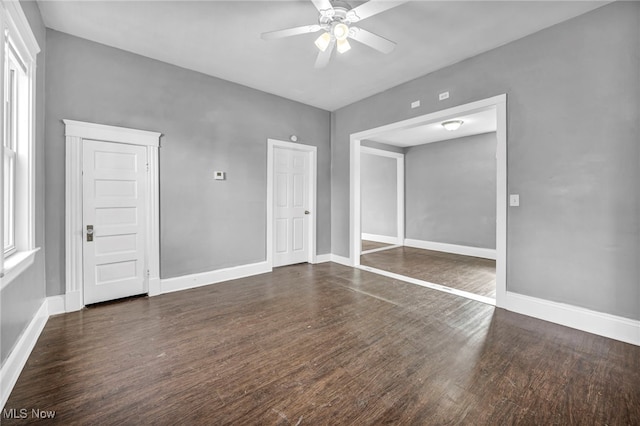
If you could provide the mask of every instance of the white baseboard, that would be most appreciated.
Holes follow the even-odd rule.
[[[155,296],[161,294],[162,289],[161,286],[161,279],[158,277],[154,278],[151,278],[149,281],[148,295],[151,297],[151,296]]]
[[[81,291],[75,291],[73,292],[69,292],[64,295],[65,299],[65,312],[72,312],[81,310],[84,306],[82,295]]]
[[[397,245],[401,245],[402,243],[401,239],[397,237],[393,236],[388,236],[378,235],[374,234],[362,233],[360,238],[363,240],[376,242]]]
[[[331,254],[331,260],[329,261],[336,263],[346,266],[352,267],[353,265],[350,258],[345,257],[333,254]]]
[[[61,314],[66,312],[65,307],[65,295],[59,295],[47,297],[46,302],[47,300],[48,314],[49,316]]]
[[[167,293],[194,288],[198,287],[230,280],[242,278],[269,272],[272,272],[272,267],[265,261],[261,262],[222,269],[201,273],[188,275],[160,280],[161,289],[161,293]]]
[[[17,381],[49,317],[48,306],[48,300],[45,299],[33,318],[18,340],[8,357],[0,369],[0,409],[3,409],[11,392]]]
[[[323,254],[321,255],[317,255],[316,258],[314,265],[315,264],[330,262],[331,260],[331,254]]]
[[[595,311],[571,305],[546,300],[507,291],[504,306],[507,310],[587,332],[617,340],[640,346],[640,321]]]
[[[463,255],[484,258],[494,260],[496,260],[496,250],[494,249],[481,248],[468,246],[457,245],[445,243],[426,241],[411,239],[404,239],[404,245],[408,247],[430,250]]]

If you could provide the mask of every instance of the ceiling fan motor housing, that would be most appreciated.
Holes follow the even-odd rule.
[[[348,24],[355,21],[349,18],[353,18],[358,19],[355,16],[351,17],[349,13],[352,8],[348,3],[341,1],[332,1],[333,9],[326,10],[320,11],[319,21],[320,25],[325,26],[328,30],[334,22]]]

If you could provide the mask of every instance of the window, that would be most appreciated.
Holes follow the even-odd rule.
[[[19,89],[19,80],[24,81],[26,77],[24,66],[17,56],[8,39],[5,45],[5,52],[6,58],[5,62],[4,107],[4,148],[3,152],[4,160],[4,187],[3,200],[4,204],[3,215],[3,249],[5,257],[16,252],[15,240],[16,208],[16,175],[19,140],[21,147],[26,144],[24,140],[25,132],[19,122],[21,117],[19,104],[25,101],[24,96]]]
[[[2,206],[0,213],[2,224],[0,230],[4,247],[0,253],[0,269],[3,275],[2,286],[6,284],[32,263],[35,251],[34,226],[34,105],[36,55],[39,49],[25,16],[18,2],[6,0],[0,0],[0,33],[3,37],[0,46],[1,73],[0,98],[1,135],[2,139],[0,173],[2,180],[0,187]]]

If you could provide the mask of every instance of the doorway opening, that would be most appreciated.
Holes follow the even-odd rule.
[[[370,254],[403,246],[405,231],[405,201],[404,196],[405,190],[404,153],[376,148],[369,146],[361,146],[361,204],[363,212],[370,212],[370,215],[363,214],[361,221],[362,232],[361,236],[362,242],[361,255]]]
[[[507,198],[506,175],[506,94],[451,108],[357,133],[351,135],[351,260],[354,267],[501,307],[506,294],[506,218]],[[396,199],[403,202],[403,213],[397,213],[397,235],[384,231],[385,225],[375,222],[392,215],[370,210],[377,204],[370,199],[387,197],[387,201],[377,200],[379,205],[385,205],[387,212],[392,210],[389,205],[395,194],[385,195],[393,186],[394,174],[398,180]],[[383,176],[384,168],[381,160],[372,175],[372,153],[380,155],[380,151],[386,151],[388,156],[403,156],[403,186],[399,184],[400,166]],[[460,119],[464,124],[456,131],[445,131],[441,123]],[[461,155],[455,164],[445,164],[443,159],[454,155]],[[372,176],[380,178],[378,184],[371,184]],[[481,179],[476,176],[479,172],[486,173]],[[430,158],[431,163],[425,164],[425,158]],[[373,196],[369,185],[376,189]],[[381,234],[369,232],[378,229]],[[491,170],[491,179],[486,177]],[[409,181],[418,178],[423,181]]]

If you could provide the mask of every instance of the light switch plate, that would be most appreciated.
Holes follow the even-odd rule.
[[[510,206],[515,207],[519,206],[519,194],[510,194],[509,202]]]
[[[225,172],[221,171],[214,171],[214,179],[217,180],[225,180]]]

